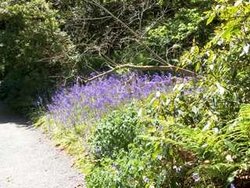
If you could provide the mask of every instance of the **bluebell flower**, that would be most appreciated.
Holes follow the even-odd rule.
[[[172,83],[171,75],[160,75],[156,74],[151,76],[149,75],[139,75],[135,73],[131,73],[129,74],[120,76],[116,75],[112,75],[108,77],[98,79],[88,83],[85,85],[80,85],[78,82],[69,88],[62,88],[56,92],[52,99],[52,104],[48,105],[48,109],[51,117],[56,121],[66,127],[72,127],[72,124],[82,124],[86,122],[91,119],[97,120],[107,113],[111,110],[116,108],[121,105],[128,103],[133,100],[140,100],[157,91],[163,93],[168,91],[169,87]]]

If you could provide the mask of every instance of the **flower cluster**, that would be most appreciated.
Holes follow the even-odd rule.
[[[85,123],[94,120],[101,118],[104,114],[117,107],[133,100],[137,100],[142,99],[146,97],[153,92],[159,91],[162,92],[167,92],[172,84],[172,80],[171,75],[140,75],[134,73],[127,75],[119,76],[115,75],[93,81],[85,85],[75,84],[71,88],[62,90],[56,93],[52,100],[52,104],[48,105],[49,112],[53,119],[63,125],[68,127]]]

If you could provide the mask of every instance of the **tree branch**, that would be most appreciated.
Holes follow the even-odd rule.
[[[141,42],[141,36],[136,32],[132,29],[125,23],[120,19],[116,16],[103,6],[95,1],[96,0],[90,0],[87,2],[91,2],[89,3],[93,4],[102,9],[116,20],[124,27],[130,32],[138,39],[137,42],[145,47],[155,58],[159,60],[160,63],[161,61],[161,64],[166,65],[171,65],[168,63],[162,58],[143,42]]]
[[[129,26],[116,16],[103,6],[94,0],[84,0],[102,9],[117,21],[130,32],[134,35],[137,40],[136,40],[140,45],[144,46],[147,51],[159,62],[164,66],[154,66],[153,65],[150,69],[148,66],[134,66],[130,64],[127,64],[116,67],[106,72],[108,74],[117,70],[117,69],[126,68],[139,69],[141,70],[145,68],[145,69],[158,70],[158,67],[161,69],[159,70],[166,70],[166,69],[171,71],[180,72],[184,73],[184,75],[189,75],[196,76],[196,73],[186,69],[172,65],[165,60],[159,55],[155,52],[146,44],[142,41],[142,37],[135,31],[129,27]],[[102,76],[102,74],[99,75]],[[90,81],[92,79],[91,77]]]
[[[185,76],[196,76],[194,72],[184,69],[171,65],[167,66],[141,66],[129,64],[125,64],[123,65],[117,66],[112,69],[111,69],[107,71],[97,75],[84,81],[86,83],[94,80],[105,76],[118,70],[127,68],[128,69],[138,70],[145,71],[168,71],[179,72],[183,74]]]

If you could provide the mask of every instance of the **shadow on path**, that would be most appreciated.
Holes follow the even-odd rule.
[[[28,120],[24,117],[19,114],[16,114],[18,113],[12,111],[8,106],[1,101],[0,102],[0,124],[10,123],[14,123],[23,127],[31,127],[31,124],[29,124]]]

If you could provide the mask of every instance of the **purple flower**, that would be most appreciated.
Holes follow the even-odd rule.
[[[55,121],[67,127],[71,127],[77,124],[83,124],[92,120],[96,121],[111,110],[130,102],[134,100],[139,100],[144,98],[153,93],[159,92],[163,93],[168,91],[172,84],[171,80],[171,75],[160,75],[156,74],[151,76],[149,75],[139,75],[135,73],[120,76],[114,75],[104,78],[95,80],[85,85],[81,85],[77,83],[68,89],[64,88],[59,91],[53,96],[52,100],[52,104],[48,105],[49,114]]]

